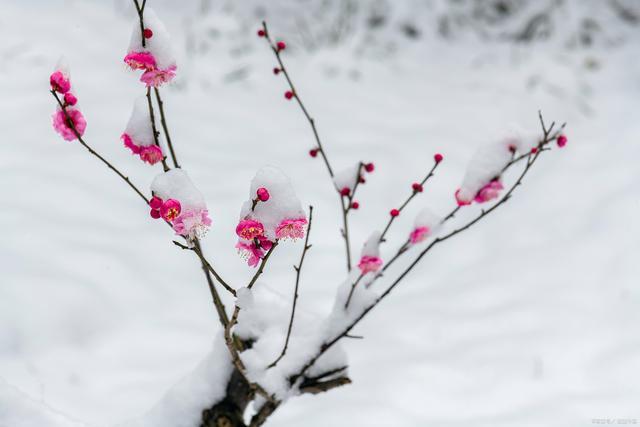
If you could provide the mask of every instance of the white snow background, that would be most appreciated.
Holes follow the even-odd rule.
[[[389,212],[427,171],[434,153],[443,152],[445,160],[422,194],[395,224],[382,258],[405,239],[417,211],[426,206],[442,215],[454,206],[453,194],[475,149],[514,122],[536,130],[538,108],[548,120],[568,121],[568,147],[544,155],[510,202],[472,229],[438,248],[355,331],[366,339],[345,342],[353,384],[322,395],[292,398],[266,424],[276,426],[551,426],[576,427],[593,425],[595,419],[640,420],[640,120],[640,46],[636,35],[617,45],[568,50],[554,43],[518,45],[473,42],[410,44],[386,58],[355,57],[349,43],[307,54],[296,48],[283,54],[301,95],[317,121],[327,152],[338,170],[361,160],[376,162],[376,170],[358,191],[359,210],[351,217],[355,253],[372,230],[383,227]],[[88,123],[85,139],[145,189],[160,169],[140,163],[119,141],[134,100],[144,89],[122,62],[135,18],[127,2],[37,1],[4,0],[0,8],[0,226],[0,427],[115,425],[140,416],[154,406],[170,388],[206,358],[220,329],[197,258],[171,245],[172,232],[159,221],[153,221],[135,194],[76,142],[65,142],[50,128],[55,102],[49,93],[48,78],[61,53],[69,60],[74,89]],[[226,279],[239,288],[254,274],[234,250],[236,218],[254,172],[266,164],[277,165],[289,175],[304,206],[315,205],[312,244],[302,276],[300,310],[326,315],[345,273],[337,200],[321,160],[308,157],[313,135],[295,103],[284,100],[285,82],[271,73],[275,61],[263,41],[254,36],[259,21],[243,26],[224,13],[210,17],[223,36],[202,52],[187,37],[210,22],[197,20],[196,2],[162,3],[154,7],[173,35],[178,58],[178,78],[164,93],[169,125],[180,161],[206,198],[213,225],[203,243],[207,254]],[[296,263],[303,243],[280,245],[259,284],[290,299]],[[281,17],[270,29],[276,35]]]

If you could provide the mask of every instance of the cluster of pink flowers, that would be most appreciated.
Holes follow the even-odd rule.
[[[207,209],[199,210],[183,210],[181,204],[178,200],[172,199],[163,200],[159,197],[153,196],[149,203],[150,209],[150,216],[155,219],[162,218],[171,223],[176,234],[183,236],[192,240],[196,237],[201,237],[205,234],[212,222],[208,215]]]
[[[250,214],[241,219],[235,230],[239,240],[236,247],[241,255],[246,258],[248,265],[255,268],[259,262],[272,247],[274,242],[267,237],[265,225]],[[305,237],[305,227],[308,222],[306,218],[284,218],[272,231],[276,241],[289,239],[294,240]],[[256,192],[256,196],[253,200],[253,206],[260,202],[265,203],[270,199],[270,193],[266,188],[260,187]]]
[[[157,62],[152,52],[142,51],[130,52],[125,56],[124,61],[132,70],[142,70],[144,71],[140,79],[147,87],[159,87],[163,84],[169,82],[175,77],[177,68],[176,65],[171,65],[165,68],[158,67]]]
[[[159,146],[155,145],[151,145],[145,146],[136,144],[133,138],[127,133],[123,133],[121,136],[125,146],[131,150],[133,154],[138,155],[142,161],[153,165],[161,161],[164,157],[162,150]]]
[[[69,76],[61,70],[56,70],[50,77],[50,82],[52,90],[63,95],[63,107],[58,107],[52,117],[54,130],[66,140],[71,141],[76,139],[84,134],[87,124],[85,119],[81,112],[75,107],[77,103],[77,97],[71,93],[71,84]]]
[[[360,269],[362,274],[366,274],[370,272],[376,272],[380,270],[383,264],[382,258],[375,256],[363,255],[358,264],[358,268]]]
[[[460,188],[456,191],[455,195],[458,206],[464,206],[469,205],[473,202],[480,203],[484,203],[496,199],[499,195],[500,191],[504,189],[503,185],[497,177],[485,185],[476,193],[475,197],[471,200],[466,200],[460,196]]]

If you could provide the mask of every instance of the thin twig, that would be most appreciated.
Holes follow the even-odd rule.
[[[356,287],[361,280],[364,276],[362,272],[357,279],[356,279],[352,285],[346,301],[344,306],[345,310],[348,308]]]
[[[390,217],[381,235],[379,240],[381,243],[385,241],[384,237],[395,220],[398,216],[390,216]],[[434,160],[434,164],[428,173],[425,177],[420,183],[421,186],[424,186],[427,181],[434,175],[434,172],[440,163],[440,162]],[[414,189],[408,197],[397,210],[401,213],[403,210],[409,203],[419,192]]]
[[[51,94],[53,95],[64,114],[68,125],[78,140],[90,153],[101,161],[110,169],[114,172],[134,190],[142,200],[144,200],[148,206],[149,200],[130,180],[130,179],[106,159],[87,144],[77,130],[66,109],[66,107],[60,99],[57,93],[53,90],[50,90]]]
[[[284,357],[287,351],[294,320],[298,295],[299,284],[301,271],[306,254],[311,247],[308,243],[311,229],[313,206],[309,206],[309,218],[303,250],[298,265],[293,267],[296,273],[293,303],[285,341],[283,348],[278,358],[271,363],[268,367],[269,368],[275,367],[280,360]]]
[[[151,97],[150,87],[147,87],[146,94],[148,108],[150,116],[150,120],[154,137],[154,141],[155,145],[161,149],[159,142],[159,133],[156,127],[155,116],[153,107]],[[161,160],[164,171],[167,172],[169,168],[166,162],[166,156],[163,155],[162,161]]]
[[[161,97],[159,89],[156,87],[154,87],[154,91],[159,108],[161,122],[167,142],[173,163],[175,168],[180,168],[173,146],[166,121],[164,109],[164,103]]]
[[[236,291],[224,281],[221,277],[217,272],[206,259],[203,254],[200,245],[195,245],[191,247],[174,240],[173,243],[177,246],[184,250],[190,250],[196,253],[196,254],[200,259],[209,272],[210,271],[225,289],[235,297],[236,295]]]

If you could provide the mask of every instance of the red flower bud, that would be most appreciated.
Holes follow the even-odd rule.
[[[351,208],[355,210],[357,210],[359,207],[359,203],[357,201],[353,201],[351,205]]]
[[[531,150],[532,155],[533,154],[537,153],[538,149],[537,147],[533,147]]]
[[[413,191],[416,192],[422,192],[423,190],[423,186],[419,183],[413,183],[412,186]]]
[[[278,41],[276,45],[278,50],[280,51],[285,49],[286,47],[286,45],[284,41]]]
[[[340,190],[340,194],[343,196],[349,196],[349,195],[351,191],[348,187],[345,187]]]
[[[443,159],[443,155],[439,153],[438,153],[434,155],[434,159],[436,163],[440,163]]]
[[[317,157],[319,150],[320,149],[315,148],[310,150],[309,151],[309,155],[314,158]]]
[[[363,176],[359,176],[358,181],[361,185],[362,184],[366,183],[366,181],[364,177]]]
[[[258,30],[257,33],[258,37],[265,37],[266,34],[264,30],[262,29]]]
[[[559,135],[556,140],[558,147],[562,148],[567,144],[568,140],[566,136],[564,135]]]
[[[286,91],[284,95],[287,100],[291,100],[293,98],[294,94],[292,91]]]
[[[151,29],[147,28],[146,27],[143,31],[143,35],[145,39],[150,39],[153,35],[153,31]]]
[[[270,195],[267,189],[263,187],[262,187],[258,189],[256,193],[259,200],[263,202],[269,201]]]
[[[157,210],[162,206],[163,202],[164,201],[160,198],[156,196],[153,196],[150,201],[149,204],[149,205],[152,209]]]
[[[399,210],[394,208],[390,211],[390,215],[393,217],[397,217],[400,213],[400,211]]]
[[[365,164],[364,167],[365,171],[369,173],[373,172],[375,168],[375,166],[372,162]]]
[[[281,69],[277,67],[276,66],[273,70],[273,72],[276,76],[277,75],[281,72]]]
[[[150,212],[150,216],[154,219],[159,219],[161,216],[160,211],[156,209],[151,209]]]

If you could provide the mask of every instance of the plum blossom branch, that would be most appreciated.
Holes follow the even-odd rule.
[[[202,252],[201,248],[199,244],[192,247],[183,244],[177,241],[173,241],[174,244],[184,250],[190,250],[194,252],[200,259],[203,264],[207,270],[213,274],[214,276],[220,283],[231,295],[236,296],[236,291],[224,281],[214,268],[211,265],[204,256]]]
[[[114,172],[134,190],[142,200],[144,200],[147,205],[149,203],[149,199],[140,191],[138,187],[133,184],[128,177],[123,174],[120,170],[98,153],[86,143],[76,128],[74,122],[69,115],[66,105],[62,102],[55,90],[51,90],[50,92],[56,100],[64,115],[68,125],[78,140],[89,152],[91,154],[97,158],[102,162],[110,169]]]
[[[312,245],[308,244],[312,222],[313,206],[309,206],[309,217],[306,231],[306,235],[303,250],[298,265],[293,267],[296,273],[294,294],[291,313],[284,345],[280,355],[267,367],[270,368],[275,367],[280,360],[284,357],[287,351],[295,315],[301,271],[306,254]]]
[[[170,152],[173,164],[175,168],[180,168],[175,152],[169,132],[167,124],[164,109],[164,103],[162,99],[160,94],[160,90],[156,87],[154,87],[154,91],[159,108],[161,125],[162,125],[167,142],[168,147]]]
[[[290,90],[284,94],[289,99],[295,99],[308,122],[312,130],[317,147],[311,150],[314,157],[319,153],[321,156],[334,186],[338,192],[340,198],[343,220],[343,226],[342,235],[345,242],[347,266],[347,270],[351,272],[351,254],[349,237],[348,220],[347,216],[352,207],[352,198],[359,181],[355,185],[354,189],[349,196],[348,203],[345,205],[344,195],[340,193],[341,189],[337,188],[333,181],[334,173],[327,155],[323,146],[315,123],[315,119],[310,115],[298,92],[282,59],[281,54],[286,45],[281,41],[274,43],[269,32],[266,21],[262,21],[262,28],[257,34],[266,39],[277,60],[279,67],[274,70],[277,74],[281,72],[284,75]]]
[[[424,249],[420,253],[414,260],[389,286],[385,291],[358,316],[345,327],[343,331],[330,340],[322,344],[318,352],[301,368],[297,374],[291,376],[289,380],[291,384],[295,383],[298,379],[306,373],[308,369],[316,363],[320,356],[351,331],[360,321],[395,289],[395,288],[433,247],[459,234],[473,226],[499,207],[506,203],[511,197],[516,188],[520,186],[524,178],[530,169],[542,153],[541,149],[553,139],[550,135],[550,129],[546,128],[540,112],[539,116],[544,135],[537,147],[533,149],[527,154],[525,167],[515,182],[500,200],[488,209],[482,209],[480,214],[464,225],[442,236],[435,239]]]

